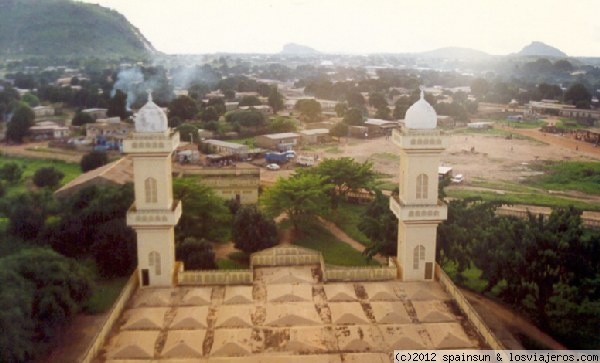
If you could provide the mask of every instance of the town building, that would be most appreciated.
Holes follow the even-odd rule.
[[[254,106],[243,106],[239,107],[239,110],[245,111],[252,110],[257,111],[261,113],[266,116],[274,114],[273,113],[272,109],[270,106],[266,105],[258,105]]]
[[[235,160],[242,160],[247,158],[249,149],[247,145],[236,143],[228,142],[220,140],[209,139],[201,141],[203,145],[208,145],[209,150],[213,153],[220,154],[218,156],[231,157]]]
[[[331,141],[331,137],[329,133],[329,129],[325,128],[318,129],[308,129],[300,131],[299,133],[301,136],[301,142],[304,144],[314,144],[325,143]]]
[[[41,106],[41,105],[32,108],[34,112],[36,119],[41,118],[53,116],[55,115],[55,111],[53,107],[49,106]]]
[[[255,142],[258,147],[273,150],[282,151],[293,150],[299,142],[301,135],[297,133],[277,133],[273,134],[260,135],[255,137]]]
[[[69,137],[70,131],[68,127],[62,126],[54,122],[50,121],[44,121],[35,124],[29,128],[28,132],[31,138],[35,140],[54,140],[63,139]]]
[[[90,115],[93,119],[103,118],[107,118],[107,109],[103,108],[92,108],[88,109],[84,109],[80,112]]]
[[[121,140],[131,133],[134,128],[132,124],[120,121],[120,120],[117,116],[116,118],[100,119],[93,123],[89,123],[85,125],[86,133],[86,138],[91,139],[97,139],[98,137],[102,137],[106,139]]]
[[[368,128],[368,132],[370,136],[374,136],[389,135],[393,129],[399,128],[399,123],[396,121],[391,121],[379,119],[367,119],[363,124]]]

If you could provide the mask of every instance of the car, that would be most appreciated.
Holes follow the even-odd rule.
[[[279,170],[280,168],[280,166],[279,165],[275,163],[271,163],[271,164],[266,165],[266,168],[269,170]]]
[[[464,178],[462,174],[458,174],[451,178],[451,182],[454,183],[462,183],[464,180]]]

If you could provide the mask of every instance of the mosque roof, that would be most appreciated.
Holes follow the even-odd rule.
[[[163,132],[168,129],[168,120],[166,114],[158,105],[154,103],[150,91],[148,94],[148,102],[141,108],[140,108],[135,117],[135,131],[139,133],[150,133]]]
[[[412,129],[435,129],[437,126],[437,115],[433,107],[425,100],[423,91],[421,91],[421,95],[420,99],[416,102],[407,110],[404,121],[407,128]]]

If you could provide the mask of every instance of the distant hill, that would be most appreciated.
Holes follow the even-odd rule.
[[[103,58],[128,56],[137,58],[156,51],[138,29],[131,25],[124,16],[117,12],[94,4],[88,4],[65,0],[0,0],[0,56],[12,57],[19,56],[93,56]]]
[[[418,53],[419,56],[426,58],[432,58],[455,59],[478,59],[483,58],[490,57],[490,55],[484,52],[477,50],[469,48],[453,47],[445,47],[430,51]]]
[[[556,48],[548,45],[542,42],[537,41],[533,41],[532,43],[524,47],[521,51],[517,53],[517,55],[526,56],[537,56],[558,57],[567,57],[567,54]]]
[[[283,48],[280,52],[280,54],[289,55],[312,55],[321,54],[320,52],[310,47],[293,43],[288,43],[283,46]]]

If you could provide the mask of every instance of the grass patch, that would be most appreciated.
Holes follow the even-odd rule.
[[[337,154],[342,152],[339,148],[338,146],[331,146],[333,147],[329,147],[325,149],[324,148],[324,152]]]
[[[328,216],[329,221],[330,220],[341,229],[349,236],[364,246],[369,246],[371,242],[358,228],[358,224],[363,218],[364,213],[367,208],[367,205],[356,204],[344,202],[338,206],[337,212]]]
[[[56,160],[31,158],[13,157],[2,155],[0,155],[0,167],[8,163],[17,163],[23,170],[22,180],[16,185],[7,184],[7,195],[13,195],[20,192],[25,192],[27,189],[27,185],[31,185],[31,179],[37,170],[43,167],[53,167],[62,172],[64,176],[60,183],[60,186],[64,185],[74,179],[81,174],[80,164],[72,163]]]
[[[544,174],[529,179],[528,183],[534,186],[549,190],[573,190],[583,192],[589,194],[600,195],[600,163],[596,162],[580,162],[552,161],[545,161],[538,163],[532,164],[532,168],[544,172]]]
[[[129,278],[129,276],[122,277],[111,279],[104,279],[97,281],[92,297],[87,301],[83,308],[86,313],[93,314],[99,314],[107,312],[112,306],[118,297]]]
[[[303,247],[312,249],[321,252],[326,264],[342,266],[377,266],[380,264],[373,260],[369,261],[358,251],[347,244],[336,239],[332,234],[319,224],[313,223],[302,229],[302,236],[295,239],[294,244]]]
[[[221,270],[233,270],[246,269],[249,267],[248,264],[242,264],[237,261],[228,258],[226,259],[220,259],[216,261],[218,269]]]
[[[524,194],[513,194],[509,193],[501,194],[489,191],[480,191],[461,189],[447,188],[446,193],[448,197],[460,199],[473,198],[480,198],[484,201],[496,201],[508,204],[527,204],[539,206],[554,207],[564,207],[573,206],[581,210],[596,211],[600,211],[600,206],[596,203],[590,203],[564,198],[558,196],[535,193]]]
[[[371,158],[374,159],[382,160],[387,161],[398,161],[400,160],[400,156],[397,154],[386,152],[382,153],[375,153],[371,155]]]
[[[548,124],[544,121],[542,120],[526,121],[519,122],[508,120],[498,120],[497,123],[501,124],[505,124],[511,127],[511,128],[520,129],[535,129],[540,128]]]

